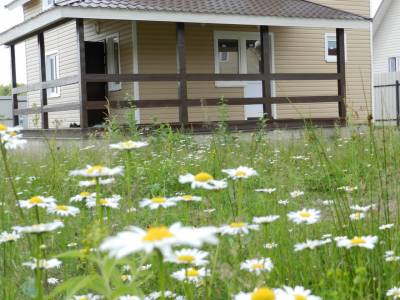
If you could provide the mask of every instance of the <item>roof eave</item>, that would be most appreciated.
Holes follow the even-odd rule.
[[[390,7],[392,3],[392,0],[383,0],[380,5],[374,17],[373,22],[373,33],[375,34],[378,30],[383,20],[386,13]]]
[[[87,8],[65,7],[53,7],[53,8],[0,34],[0,44],[10,44],[14,41],[30,33],[44,28],[65,18],[72,19],[76,18],[93,19],[139,21],[155,21],[196,23],[211,24],[248,25],[259,25],[291,27],[337,28],[354,29],[370,29],[370,20],[349,20],[306,18],[272,17],[240,15],[206,14],[202,13],[187,13],[163,12],[136,10],[105,8]]]
[[[14,0],[10,2],[3,7],[7,8],[8,10],[12,10],[21,6],[30,1],[32,0]]]

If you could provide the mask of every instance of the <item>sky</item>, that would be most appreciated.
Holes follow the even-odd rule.
[[[11,0],[0,0],[0,33],[15,25],[22,21],[23,17],[21,9],[17,9],[9,11],[3,6]],[[0,45],[0,84],[10,84],[10,70],[9,49],[8,49]],[[25,58],[24,47],[22,43],[16,47],[17,73],[17,81],[22,83],[26,81],[25,64]],[[382,0],[371,0],[371,9],[372,15],[374,14],[379,5]]]

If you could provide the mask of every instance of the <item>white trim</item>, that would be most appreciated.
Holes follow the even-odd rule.
[[[54,0],[52,0],[52,3],[51,4],[47,4],[49,3],[45,0],[41,0],[42,4],[42,11],[45,11],[53,7],[54,7]]]
[[[28,2],[32,0],[13,0],[15,1],[11,1],[3,7],[7,8],[8,10],[12,10],[23,5]]]
[[[370,75],[370,79],[372,84],[369,85],[371,96],[371,106],[372,112],[371,112],[373,120],[371,121],[375,123],[375,99],[374,82],[374,68],[373,59],[370,59],[370,71],[371,69]],[[371,24],[370,27],[370,57],[372,58],[374,57],[373,42],[373,24]]]
[[[138,42],[137,27],[137,23],[136,21],[132,21],[132,43],[133,65],[133,73],[135,74],[139,74],[139,69],[138,50]],[[136,80],[133,84],[133,96],[135,101],[136,101],[140,100],[140,83]],[[140,109],[136,107],[135,114],[135,118],[137,123],[140,123],[140,116],[141,118]]]
[[[324,41],[325,45],[324,44],[325,52],[325,61],[329,63],[336,63],[337,61],[337,56],[335,55],[328,55],[328,39],[331,38],[335,38],[336,40],[336,33],[325,33],[325,37]],[[345,38],[345,59],[346,63],[348,61],[347,52],[347,36],[346,32],[344,36]]]
[[[105,39],[106,46],[107,52],[107,74],[112,74],[114,73],[110,73],[110,64],[111,60],[110,57],[114,59],[114,55],[113,57],[110,56],[114,54],[110,51],[109,44],[109,40],[113,39],[111,40],[117,39],[118,47],[118,64],[119,74],[121,74],[121,56],[120,41],[120,37],[119,32],[117,32],[106,36]],[[108,88],[109,92],[113,92],[120,91],[122,88],[122,84],[121,82],[115,83],[117,82],[109,82],[108,84]]]
[[[56,78],[54,79],[59,79],[60,77],[60,62],[58,50],[53,50],[51,51],[45,52],[45,65],[46,71],[45,69],[46,75],[46,80],[48,80],[51,78],[48,78],[48,67],[47,63],[48,59],[49,56],[53,56],[55,57],[56,65]],[[47,89],[47,97],[50,98],[57,98],[61,96],[61,87],[56,87],[54,92],[52,94],[51,89]]]
[[[370,20],[343,20],[312,18],[298,18],[259,16],[230,15],[218,14],[190,13],[162,12],[109,8],[92,8],[60,7],[56,6],[45,12],[23,23],[4,32],[0,36],[0,44],[5,44],[19,37],[44,27],[57,21],[63,18],[104,19],[110,20],[151,21],[178,22],[214,24],[253,25],[283,26],[330,28],[340,28],[369,29]]]
[[[388,11],[392,4],[393,0],[383,0],[380,5],[378,9],[375,14],[373,21],[373,34],[377,34],[376,33],[380,27],[385,16],[387,11]]]

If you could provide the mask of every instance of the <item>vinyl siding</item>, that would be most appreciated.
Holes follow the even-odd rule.
[[[370,15],[370,0],[310,0],[310,2],[312,2],[332,7],[338,9],[343,10],[364,16],[369,17]]]
[[[23,5],[23,7],[24,19],[26,20],[35,16],[39,14],[42,10],[42,0],[32,0]]]

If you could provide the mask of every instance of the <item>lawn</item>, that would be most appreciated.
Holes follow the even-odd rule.
[[[78,142],[58,144],[55,140],[46,139],[41,149],[33,151],[29,143],[24,145],[14,129],[0,126],[2,161],[0,165],[1,178],[0,279],[0,299],[109,299],[212,299],[263,300],[374,299],[400,299],[399,245],[400,219],[399,189],[400,133],[394,128],[366,128],[363,133],[349,127],[347,137],[338,128],[331,137],[314,128],[308,128],[300,138],[276,140],[260,130],[243,139],[221,127],[205,141],[197,142],[195,136],[171,131],[166,126],[146,137],[136,130],[125,136],[115,129],[107,131],[102,140],[90,139],[84,147]]]

